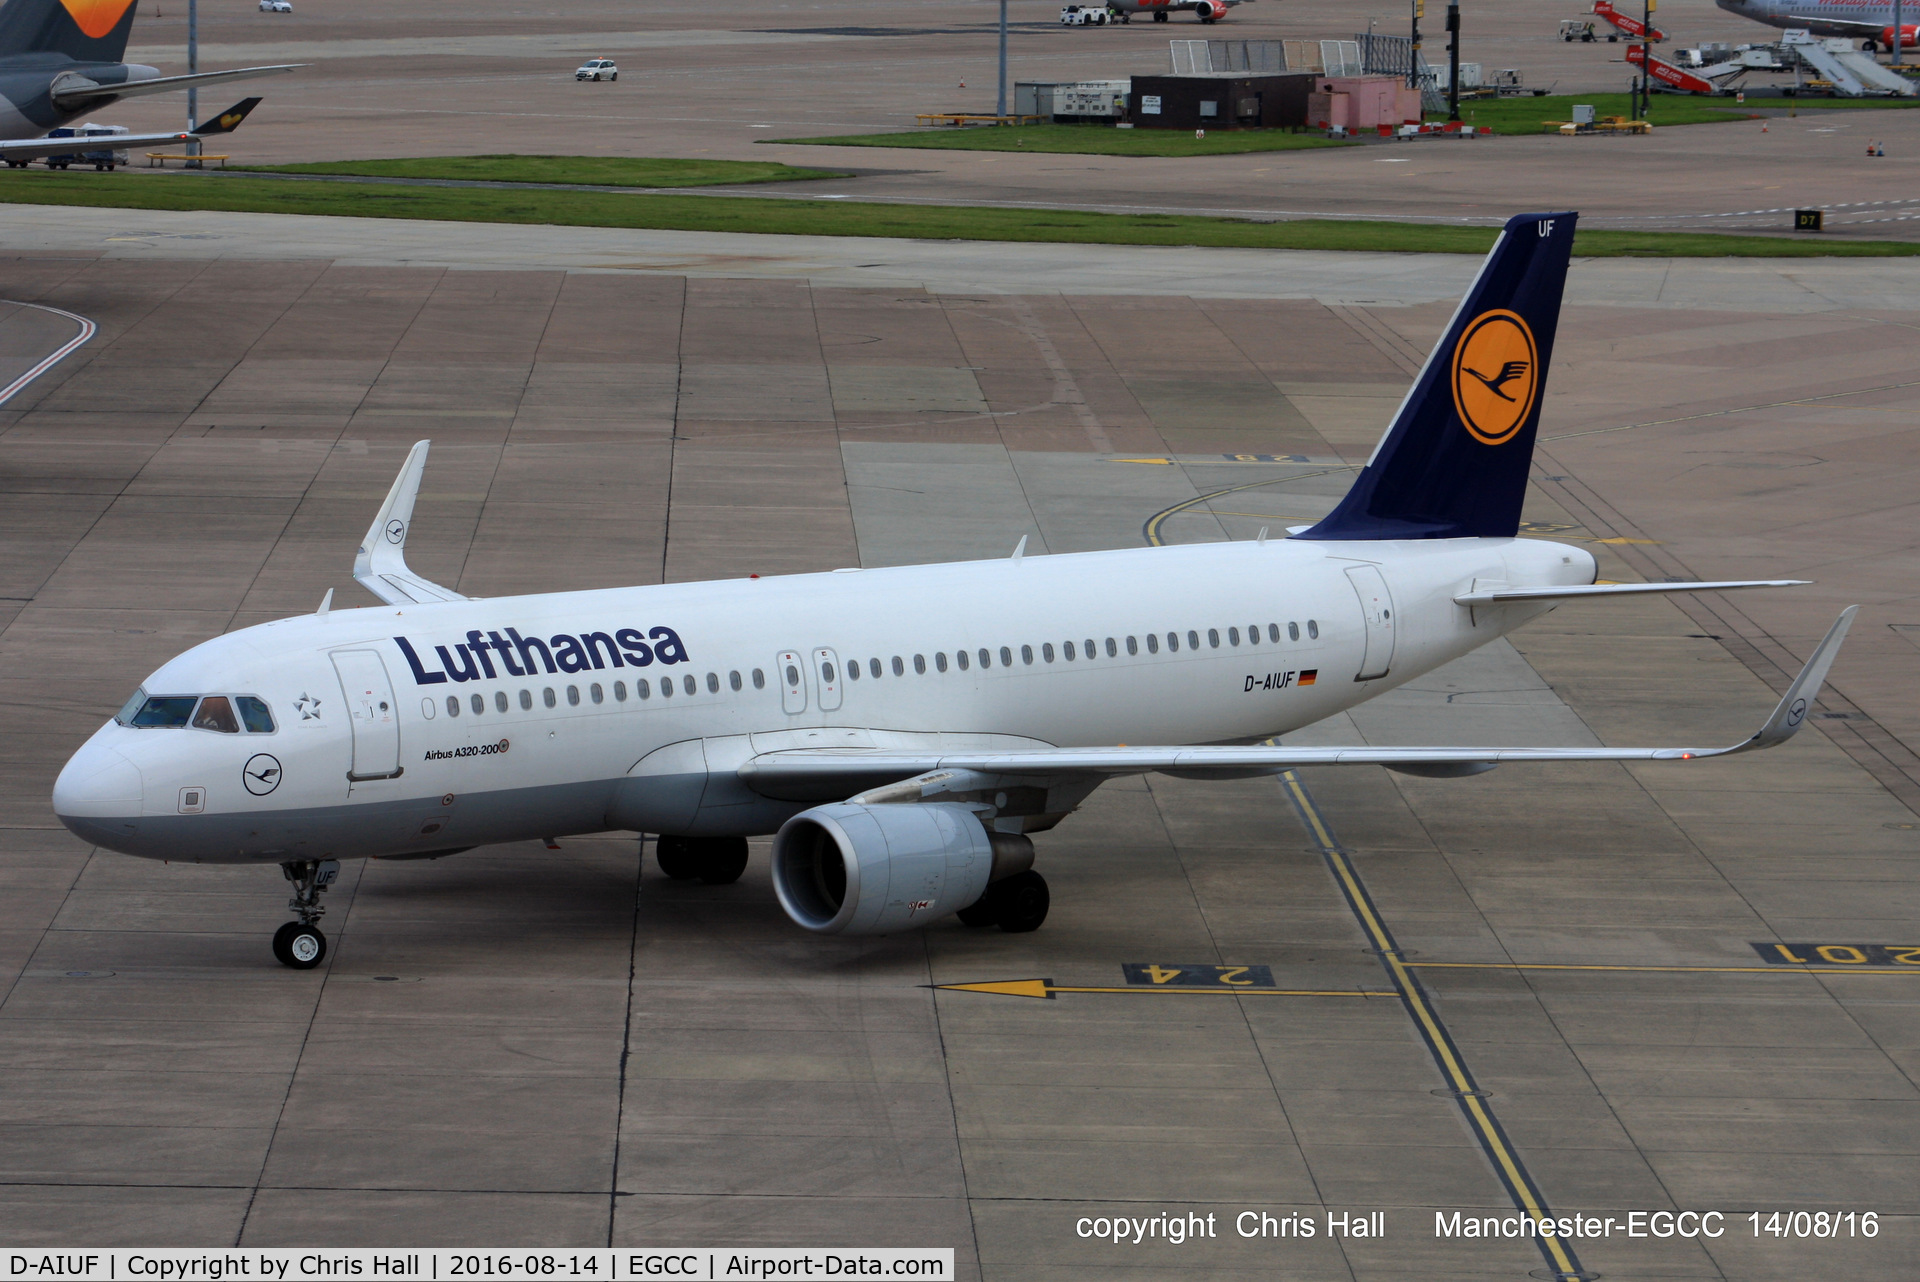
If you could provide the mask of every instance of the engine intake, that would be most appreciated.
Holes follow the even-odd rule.
[[[798,925],[821,934],[877,935],[910,929],[975,904],[991,882],[1028,870],[1034,857],[1031,841],[1024,836],[989,832],[967,806],[942,803],[864,805],[839,803],[809,809],[785,822],[775,837],[772,855],[773,884],[783,909]]]

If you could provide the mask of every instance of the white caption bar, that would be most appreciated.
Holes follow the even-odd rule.
[[[658,1278],[675,1282],[727,1282],[784,1279],[952,1279],[955,1251],[949,1248],[702,1248],[401,1250],[196,1249],[14,1250],[0,1254],[0,1282],[415,1282],[644,1282]]]

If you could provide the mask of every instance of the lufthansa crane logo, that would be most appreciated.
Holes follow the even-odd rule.
[[[1521,316],[1509,310],[1491,310],[1476,317],[1467,327],[1453,354],[1452,385],[1455,407],[1467,431],[1483,444],[1500,445],[1513,437],[1527,420],[1535,406],[1539,384],[1537,348],[1529,326]]]
[[[270,794],[280,785],[282,773],[280,763],[273,755],[261,753],[255,755],[246,762],[243,768],[243,783],[249,793],[258,796]]]

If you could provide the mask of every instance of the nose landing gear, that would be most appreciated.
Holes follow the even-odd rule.
[[[327,954],[327,940],[316,924],[325,911],[320,899],[322,892],[336,881],[339,871],[338,860],[318,860],[292,861],[281,864],[282,872],[295,889],[287,906],[298,918],[281,926],[274,936],[272,946],[274,956],[284,965],[297,969],[310,969],[319,965]]]

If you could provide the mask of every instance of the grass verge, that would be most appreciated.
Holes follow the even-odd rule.
[[[779,182],[846,177],[841,172],[788,166],[780,162],[503,154],[325,162],[281,165],[237,166],[233,168],[256,172],[589,185],[653,188]]]
[[[301,214],[491,223],[983,241],[1237,247],[1385,252],[1484,253],[1494,241],[1493,229],[1384,222],[1305,220],[1266,223],[1220,218],[709,196],[453,187],[416,187],[170,173],[117,175],[8,171],[0,174],[0,203]],[[1574,251],[1584,256],[1707,257],[1899,257],[1920,255],[1920,243],[1821,241],[1702,233],[1581,231]]]
[[[1204,139],[1195,139],[1190,131],[1162,129],[1121,130],[1101,125],[1038,124],[1018,127],[941,127],[909,132],[761,140],[769,143],[870,147],[1169,157],[1179,157],[1329,148],[1357,145],[1310,134],[1273,130],[1209,131]]]

